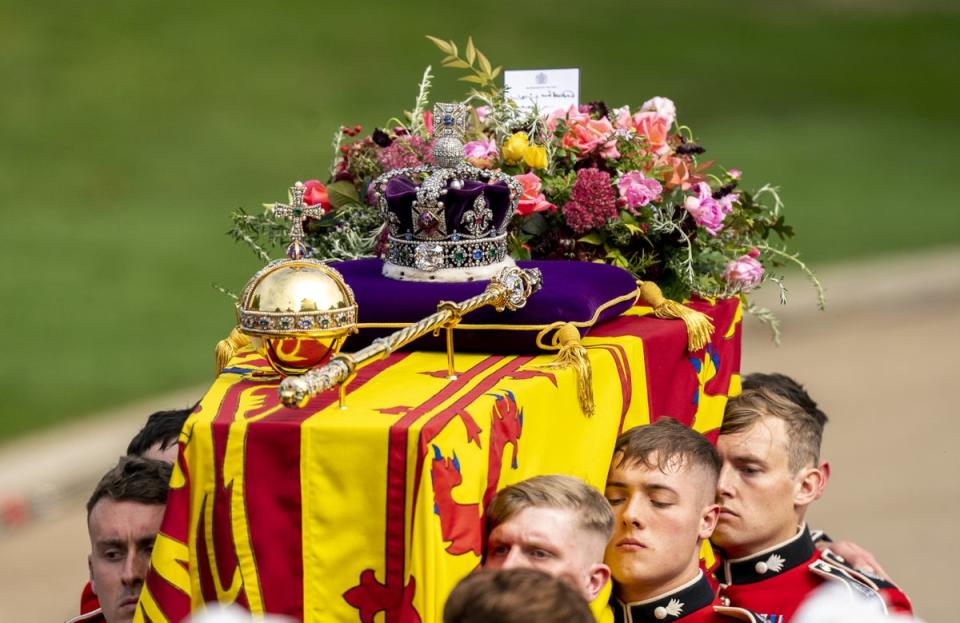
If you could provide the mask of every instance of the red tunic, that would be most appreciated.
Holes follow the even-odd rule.
[[[896,586],[877,577],[868,575],[849,566],[842,559],[828,550],[824,552],[817,550],[808,530],[804,526],[796,536],[781,544],[748,557],[722,561],[717,571],[720,587],[719,595],[724,602],[760,613],[771,623],[788,623],[801,604],[810,593],[827,581],[842,582],[855,593],[880,603],[885,611],[912,613],[910,601]]]
[[[673,623],[679,621],[683,623],[730,623],[734,621],[746,621],[750,623],[764,623],[762,619],[747,610],[740,608],[723,606],[713,590],[706,576],[701,572],[695,580],[669,593],[640,602],[624,603],[614,596],[611,601],[615,623]]]

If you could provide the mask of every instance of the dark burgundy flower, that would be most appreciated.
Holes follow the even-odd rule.
[[[382,148],[389,147],[392,142],[392,140],[388,134],[379,128],[376,128],[372,134],[372,138],[373,142]]]

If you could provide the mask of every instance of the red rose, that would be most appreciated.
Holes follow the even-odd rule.
[[[309,206],[320,205],[325,213],[332,209],[332,205],[329,200],[328,193],[325,185],[314,179],[315,180],[307,180],[304,184],[305,189],[304,196],[304,202]]]

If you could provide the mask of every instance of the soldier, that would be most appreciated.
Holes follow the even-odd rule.
[[[722,465],[717,492],[720,514],[712,541],[721,551],[722,563],[718,570],[721,597],[732,604],[765,614],[769,621],[787,623],[808,593],[827,581],[837,581],[895,611],[911,612],[910,602],[902,592],[886,580],[853,568],[830,551],[818,551],[803,521],[807,509],[821,494],[827,478],[820,462],[820,447],[825,417],[816,417],[808,410],[771,388],[761,386],[748,389],[728,403],[718,442]]]
[[[649,426],[633,428],[622,435],[616,444],[605,493],[616,515],[614,534],[607,547],[605,560],[610,567],[614,581],[612,604],[616,623],[697,623],[742,620],[760,623],[760,619],[747,610],[722,606],[700,565],[701,544],[712,534],[720,510],[714,499],[720,460],[715,449],[704,436],[667,417]]]
[[[92,590],[99,599],[100,608],[86,612],[70,621],[74,622],[129,623],[133,618],[149,564],[154,542],[161,525],[167,497],[171,466],[164,462],[123,456],[117,465],[103,476],[87,503],[88,525],[91,547],[88,563]]]
[[[610,537],[613,525],[613,516],[607,502],[597,490],[577,478],[559,474],[533,477],[502,489],[491,502],[487,517],[488,538],[483,567],[489,570],[521,568],[532,568],[563,579],[577,590],[588,601],[593,601],[609,580],[610,570],[602,561],[604,549]]]

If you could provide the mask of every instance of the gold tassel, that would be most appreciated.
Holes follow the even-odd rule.
[[[688,350],[692,352],[702,349],[708,343],[714,328],[710,318],[703,313],[687,307],[682,304],[664,297],[661,290],[654,282],[646,281],[639,281],[641,297],[653,309],[655,317],[663,319],[680,319],[685,323],[688,335]]]
[[[250,338],[241,332],[238,327],[234,327],[231,331],[228,337],[218,342],[215,349],[216,369],[215,375],[218,376],[238,350],[250,343]]]
[[[559,346],[559,351],[555,359],[550,363],[537,366],[542,369],[565,369],[573,366],[577,377],[577,393],[580,406],[584,414],[588,417],[592,417],[595,412],[595,406],[592,385],[592,369],[586,349],[581,343],[579,331],[572,323],[565,323],[558,330],[553,342]]]

